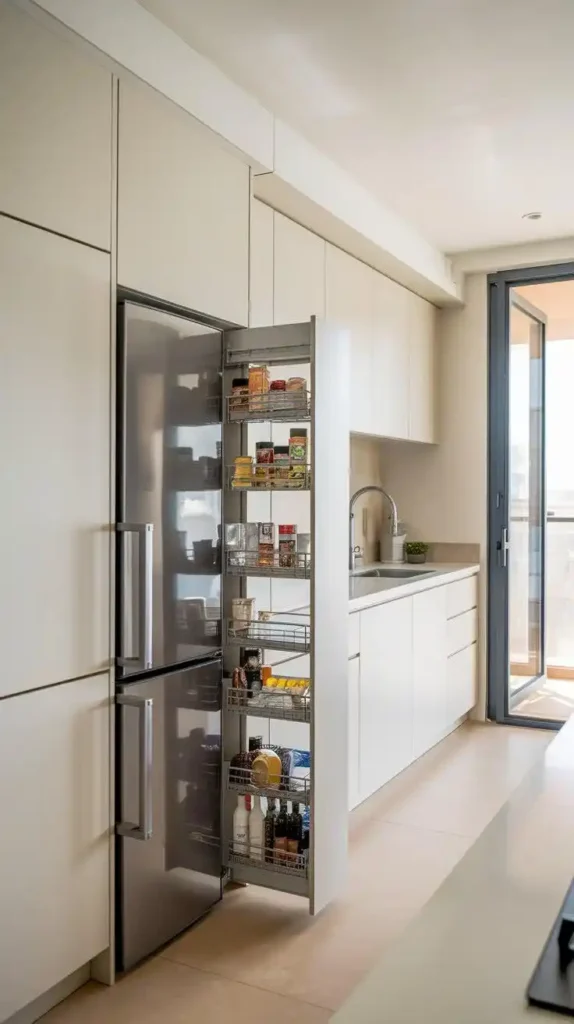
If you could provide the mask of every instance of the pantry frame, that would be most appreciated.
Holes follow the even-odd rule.
[[[233,597],[257,596],[269,602],[269,610],[275,615],[295,615],[304,606],[296,602],[306,600],[310,630],[309,674],[312,681],[310,724],[298,724],[298,729],[309,729],[310,769],[310,840],[308,881],[297,871],[280,872],[252,863],[239,865],[229,853],[236,790],[227,788],[227,768],[233,753],[246,748],[248,732],[253,725],[248,714],[234,714],[223,691],[223,732],[222,843],[225,864],[231,879],[307,896],[311,914],[316,914],[344,891],[348,861],[348,786],[347,725],[348,691],[347,668],[348,588],[349,412],[349,347],[347,333],[313,316],[307,323],[224,331],[224,388],[223,463],[228,468],[236,457],[252,453],[260,425],[232,420],[228,411],[232,377],[245,374],[249,364],[262,363],[276,367],[304,365],[310,388],[310,475],[309,490],[275,491],[270,487],[255,491],[234,491],[227,478],[223,498],[223,526],[232,522],[275,521],[277,525],[286,513],[272,511],[296,507],[295,498],[308,502],[312,554],[309,578],[292,580],[284,588],[290,611],[280,607],[281,574],[265,576],[259,571],[252,576],[226,572],[227,552],[222,553],[222,606],[225,623],[229,623]],[[226,625],[223,638],[224,676],[229,677],[236,662],[238,647],[229,643]],[[270,423],[294,426],[299,420],[271,416],[262,426],[268,428]]]

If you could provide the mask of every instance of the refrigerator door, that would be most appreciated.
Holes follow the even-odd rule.
[[[219,652],[221,645],[221,530],[222,332],[138,303],[120,302],[118,311],[119,407],[118,428],[117,673],[120,678],[155,669],[160,670]]]
[[[126,971],[193,923],[222,897],[221,867],[221,662],[217,659],[192,668],[121,686],[118,695],[118,757],[120,767],[118,841],[118,969]]]

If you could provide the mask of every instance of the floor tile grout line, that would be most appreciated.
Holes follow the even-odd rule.
[[[268,995],[273,995],[288,1001],[290,1000],[312,1008],[322,1010],[330,1014],[335,1014],[337,1010],[318,1003],[313,1003],[308,1000],[302,999],[294,995],[287,995],[274,989],[267,988],[240,980],[227,974],[222,974],[215,971],[206,969],[168,956],[166,952],[162,952],[157,955],[173,964],[195,971],[199,971],[204,974],[240,985],[246,988],[251,988]]]

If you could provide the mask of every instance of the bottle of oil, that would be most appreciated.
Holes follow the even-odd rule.
[[[274,843],[275,863],[284,863],[287,856],[287,849],[288,811],[288,804],[286,800],[280,800],[280,809],[276,821]]]

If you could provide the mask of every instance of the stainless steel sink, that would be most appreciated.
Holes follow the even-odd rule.
[[[420,568],[418,569],[410,569],[399,567],[391,567],[387,568],[381,567],[354,572],[354,576],[361,578],[379,578],[402,579],[409,579],[425,575],[432,575],[436,573],[436,570]]]

